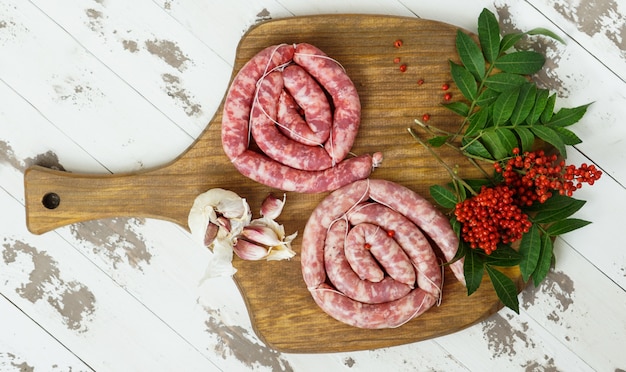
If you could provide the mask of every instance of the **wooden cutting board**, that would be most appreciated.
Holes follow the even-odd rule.
[[[387,179],[406,186],[427,197],[429,185],[448,183],[449,177],[438,163],[406,132],[416,119],[430,114],[429,124],[452,130],[460,124],[460,118],[443,107],[443,84],[448,83],[454,100],[462,97],[452,84],[448,60],[458,60],[455,50],[456,26],[414,18],[365,15],[321,15],[273,20],[254,26],[243,37],[237,49],[234,74],[261,49],[274,44],[307,42],[315,45],[342,64],[357,87],[362,104],[362,124],[352,152],[358,154],[382,151],[385,158],[381,166],[370,177]],[[284,224],[287,233],[300,232],[293,249],[299,254],[289,261],[267,262],[233,261],[238,270],[234,278],[247,305],[253,326],[259,337],[269,346],[281,351],[303,353],[347,351],[378,348],[409,343],[459,331],[493,314],[502,307],[486,275],[480,289],[470,297],[447,268],[442,304],[397,329],[365,330],[347,326],[329,317],[314,303],[302,279],[299,255],[302,232],[311,212],[327,194],[304,194],[288,193],[286,207],[278,221]],[[31,232],[39,234],[64,225],[91,219],[125,216],[165,219],[186,227],[187,216],[195,197],[208,189],[218,187],[232,190],[248,200],[256,218],[261,202],[268,193],[278,191],[254,182],[239,174],[223,152],[220,139],[221,107],[196,142],[178,158],[159,168],[128,174],[100,175],[74,174],[37,167],[29,168],[25,175],[27,225]],[[480,174],[453,150],[437,149],[444,160],[457,167],[461,176],[472,177]],[[505,271],[522,289],[523,285],[518,268]],[[398,38],[404,42],[400,48],[393,47]],[[400,72],[400,64],[406,64],[406,72]]]

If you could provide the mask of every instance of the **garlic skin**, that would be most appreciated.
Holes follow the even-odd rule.
[[[205,274],[205,278],[224,276],[232,276],[237,270],[232,266],[233,248],[237,237],[245,227],[250,223],[252,215],[248,203],[234,192],[219,188],[215,188],[197,196],[188,215],[188,224],[193,238],[204,246],[212,250],[213,254],[210,260]]]
[[[218,188],[216,188],[199,195],[194,201],[188,217],[188,225],[193,236],[199,241],[205,243],[205,238],[207,234],[207,229],[210,223],[219,226],[215,239],[225,240],[224,239],[232,240],[241,233],[244,227],[250,223],[252,216],[249,205],[244,198],[231,191]],[[211,248],[212,242],[206,242],[205,246]]]

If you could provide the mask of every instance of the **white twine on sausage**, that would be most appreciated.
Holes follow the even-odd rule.
[[[368,195],[368,198],[370,198],[375,202],[366,203],[362,203],[363,196],[340,218],[345,218],[348,222],[348,214],[356,212],[371,205],[380,204],[400,214],[402,214],[391,206]],[[429,276],[424,274],[422,275],[433,287],[437,288],[437,306],[441,305],[442,297],[442,289],[444,277],[444,266],[440,265],[442,273],[442,277],[441,286],[436,285],[436,284]],[[421,272],[417,266],[412,261],[411,263],[418,274],[421,274]],[[366,195],[369,191],[369,179],[367,179],[368,183],[368,187],[366,189]],[[346,234],[344,242],[347,240],[347,231]],[[337,221],[334,221],[330,224],[332,224]],[[376,229],[376,234],[378,231]],[[377,227],[380,229],[380,226]]]
[[[416,317],[421,311],[425,301],[426,301],[426,296],[432,296],[429,292],[424,291],[425,294],[420,304],[416,308],[414,312],[409,316],[398,324],[388,327],[391,328],[397,328],[407,323]],[[316,287],[314,288],[308,288],[309,291],[330,292],[349,298],[347,295],[331,287]],[[419,290],[423,291],[424,290],[419,288],[414,290]]]
[[[370,182],[369,178],[366,180],[367,186],[364,192],[354,204],[345,212],[340,216],[331,221],[327,229],[326,234],[330,232],[331,227],[338,221],[343,220],[349,225],[348,215],[356,208],[365,200],[369,198]],[[344,245],[347,238],[347,231],[344,240]]]
[[[297,52],[293,54],[295,55],[309,57],[313,57],[325,59],[329,60],[336,63],[339,67],[341,67],[344,72],[346,72],[346,70],[340,62],[328,56],[324,55],[313,54]]]
[[[311,140],[299,134],[284,124],[274,119],[268,114],[259,101],[259,92],[260,86],[266,77],[271,73],[275,71],[282,71],[293,62],[291,61],[286,62],[271,69],[269,67],[278,48],[287,44],[279,44],[273,50],[269,58],[263,73],[256,83],[256,87],[251,111],[256,107],[258,107],[262,114],[276,125],[288,132],[294,137],[299,139],[302,144],[309,144],[312,146],[327,147],[331,148],[329,154],[331,157],[331,166],[335,167],[337,163],[334,155],[333,134],[333,124],[330,128],[330,135],[328,141],[328,146],[323,143]],[[314,57],[317,57],[333,61],[345,71],[345,68],[336,60],[327,56],[301,53],[294,53],[294,55]],[[252,128],[252,116],[251,114],[248,123],[248,143],[250,143],[252,136],[251,132]]]
[[[296,52],[295,51],[294,55],[317,58],[325,59],[331,61],[335,63],[345,72],[347,71],[342,64],[337,60],[328,56],[324,55],[306,53]],[[331,125],[330,132],[330,136],[328,141],[328,145],[330,148],[330,153],[332,161],[333,168],[336,164],[334,150],[334,146],[332,141],[333,137],[333,131],[334,125]],[[295,48],[295,43],[294,46]]]
[[[276,45],[268,59],[262,75],[255,83],[256,86],[252,104],[248,121],[248,143],[250,143],[252,136],[251,132],[252,122],[252,112],[254,109],[255,105],[258,106],[264,115],[271,119],[269,115],[263,108],[259,101],[259,89],[261,84],[264,80],[271,72],[278,71],[282,71],[292,62],[288,61],[271,69],[269,68],[278,49],[287,44],[280,44]]]
[[[389,328],[397,328],[407,323],[417,316],[419,314],[426,299],[426,295],[427,296],[431,295],[429,293],[424,291],[425,295],[422,299],[421,303],[420,304],[415,310],[412,315],[399,324],[395,325],[394,326]]]

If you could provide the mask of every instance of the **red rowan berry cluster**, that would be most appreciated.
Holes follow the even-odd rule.
[[[501,173],[504,179],[503,183],[514,190],[520,206],[530,206],[536,201],[543,203],[551,197],[554,190],[562,195],[572,196],[573,192],[582,187],[583,182],[591,185],[600,178],[602,172],[593,165],[582,164],[578,169],[573,165],[565,166],[565,160],[559,160],[556,154],[548,155],[542,150],[520,154],[517,148],[513,150],[514,156],[503,163],[497,162],[493,165],[497,173]]]
[[[526,214],[524,214],[514,199],[515,191],[504,185],[500,185],[493,187],[483,186],[479,194],[456,204],[455,215],[458,221],[462,223],[461,237],[469,243],[471,248],[481,248],[488,254],[495,250],[500,242],[507,244],[520,239],[523,234],[529,231],[531,224]]]

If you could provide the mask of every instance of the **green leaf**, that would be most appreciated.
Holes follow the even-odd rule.
[[[539,71],[543,66],[545,62],[545,57],[540,53],[532,51],[518,51],[500,56],[494,63],[495,67],[505,72],[526,75],[530,75]]]
[[[541,115],[546,106],[548,99],[549,95],[549,91],[546,89],[537,89],[537,91],[534,105],[529,113],[528,117],[526,119],[527,124],[532,125],[539,121]]]
[[[520,266],[520,270],[523,279],[526,283],[537,266],[541,249],[541,236],[537,225],[533,224],[528,232],[523,235],[521,241],[519,251],[521,257]]]
[[[522,85],[528,82],[528,81],[524,76],[516,74],[506,73],[499,73],[492,75],[488,76],[484,81],[485,86],[493,90],[498,92],[502,92],[513,89]]]
[[[511,279],[501,272],[487,265],[486,268],[488,274],[497,295],[501,302],[507,307],[519,314],[519,303],[517,289],[514,282]]]
[[[519,140],[520,148],[521,152],[530,151],[534,144],[535,137],[532,132],[528,129],[524,127],[517,127],[512,130],[516,133]]]
[[[510,33],[512,34],[507,34],[503,36],[501,41],[500,44],[500,53],[503,53],[507,51],[513,47],[516,43],[520,41],[525,34],[526,33]]]
[[[481,256],[473,249],[469,248],[466,252],[464,263],[464,276],[466,281],[466,285],[468,296],[475,292],[479,287],[481,283],[484,272],[484,263]]]
[[[475,100],[477,93],[477,85],[476,81],[471,73],[466,68],[455,63],[450,60],[450,68],[452,77],[455,83],[458,87],[464,97],[471,101]]]
[[[534,209],[539,211],[535,215],[530,217],[533,222],[540,223],[550,223],[559,221],[569,217],[582,208],[582,207],[586,202],[583,200],[574,199],[574,198],[561,195],[554,195],[543,204],[535,203],[531,208],[525,208],[526,210],[530,210]]]
[[[440,185],[432,185],[429,190],[432,198],[441,206],[448,209],[454,208],[458,202],[457,197],[451,190]]]
[[[574,133],[570,130],[566,128],[560,127],[551,127],[561,138],[565,144],[566,145],[575,145],[583,142],[582,141],[575,133]]]
[[[509,246],[504,244],[500,243],[494,251],[489,255],[484,254],[483,258],[486,265],[501,267],[510,267],[514,266],[519,265],[521,259],[521,255],[516,251]]]
[[[493,120],[496,127],[503,124],[510,118],[512,114],[518,99],[520,92],[520,88],[515,88],[510,90],[502,92],[496,100],[493,105]]]
[[[461,116],[466,117],[469,115],[469,107],[466,103],[462,102],[450,102],[452,103],[443,104],[443,106]]]
[[[528,83],[521,86],[520,89],[519,96],[512,114],[510,120],[512,125],[518,125],[522,123],[528,116],[530,112],[535,104],[535,99],[537,91],[536,84]]]
[[[483,129],[486,125],[489,114],[488,109],[483,108],[473,113],[468,119],[469,124],[465,132],[464,136],[471,136],[475,134],[479,131]]]
[[[481,47],[485,58],[488,62],[492,63],[499,56],[500,36],[499,24],[494,14],[487,9],[483,9],[478,19],[478,35]]]
[[[540,283],[544,280],[548,273],[550,269],[551,265],[553,261],[553,244],[552,240],[550,236],[546,234],[542,236],[541,246],[541,250],[536,268],[532,275],[533,282],[535,287],[538,287]]]
[[[463,144],[464,151],[471,155],[485,159],[493,159],[492,155],[480,141],[476,140],[466,140],[467,137],[463,137],[463,142],[468,142]]]
[[[506,150],[506,155],[512,154],[512,150],[516,147],[518,147],[518,142],[516,137],[512,130],[504,128],[499,128],[495,130],[499,137]]]
[[[576,123],[583,117],[585,113],[590,104],[580,106],[573,108],[563,108],[558,111],[546,124],[547,125],[559,127],[566,127]]]
[[[513,148],[517,147],[517,139],[511,130],[504,128],[496,128],[495,130],[491,130],[484,132],[481,138],[481,142],[484,144],[486,149],[492,154],[494,159],[501,159],[507,156],[511,153]]]
[[[536,125],[530,128],[535,135],[543,140],[548,143],[552,145],[560,152],[561,156],[566,157],[566,150],[565,145],[559,134],[550,127],[546,126]]]
[[[556,94],[551,94],[548,99],[545,107],[542,113],[541,112],[540,120],[542,123],[546,123],[550,121],[553,115],[553,113],[556,101]]]
[[[484,89],[479,95],[475,102],[475,104],[479,107],[485,108],[485,107],[490,105],[491,104],[496,100],[500,93],[500,92],[496,91],[492,89]]]
[[[526,32],[527,34],[532,35],[541,35],[546,36],[558,41],[563,44],[565,44],[565,41],[553,32],[547,29],[543,28],[535,28],[531,30]]]
[[[437,136],[429,139],[428,142],[431,146],[436,147],[440,147],[444,144],[445,144],[448,139],[448,136]]]
[[[455,255],[452,259],[445,263],[443,264],[445,265],[449,265],[458,260],[466,256],[468,251],[471,249],[467,243],[461,239],[459,241],[459,245],[457,251]],[[460,229],[460,224],[459,222],[455,220],[459,227]]]
[[[586,221],[581,219],[572,218],[568,218],[556,222],[548,227],[547,232],[551,236],[556,236],[564,234],[575,230],[583,227],[591,223],[590,221]]]
[[[450,219],[450,223],[452,227],[453,230],[457,236],[458,237],[460,237],[461,227],[462,227],[461,223],[457,220],[456,216],[453,215]],[[462,238],[459,242],[463,242]]]
[[[475,79],[481,81],[485,74],[485,61],[482,53],[480,47],[476,44],[472,38],[460,30],[457,29],[456,46],[461,62],[469,72],[471,72]]]

